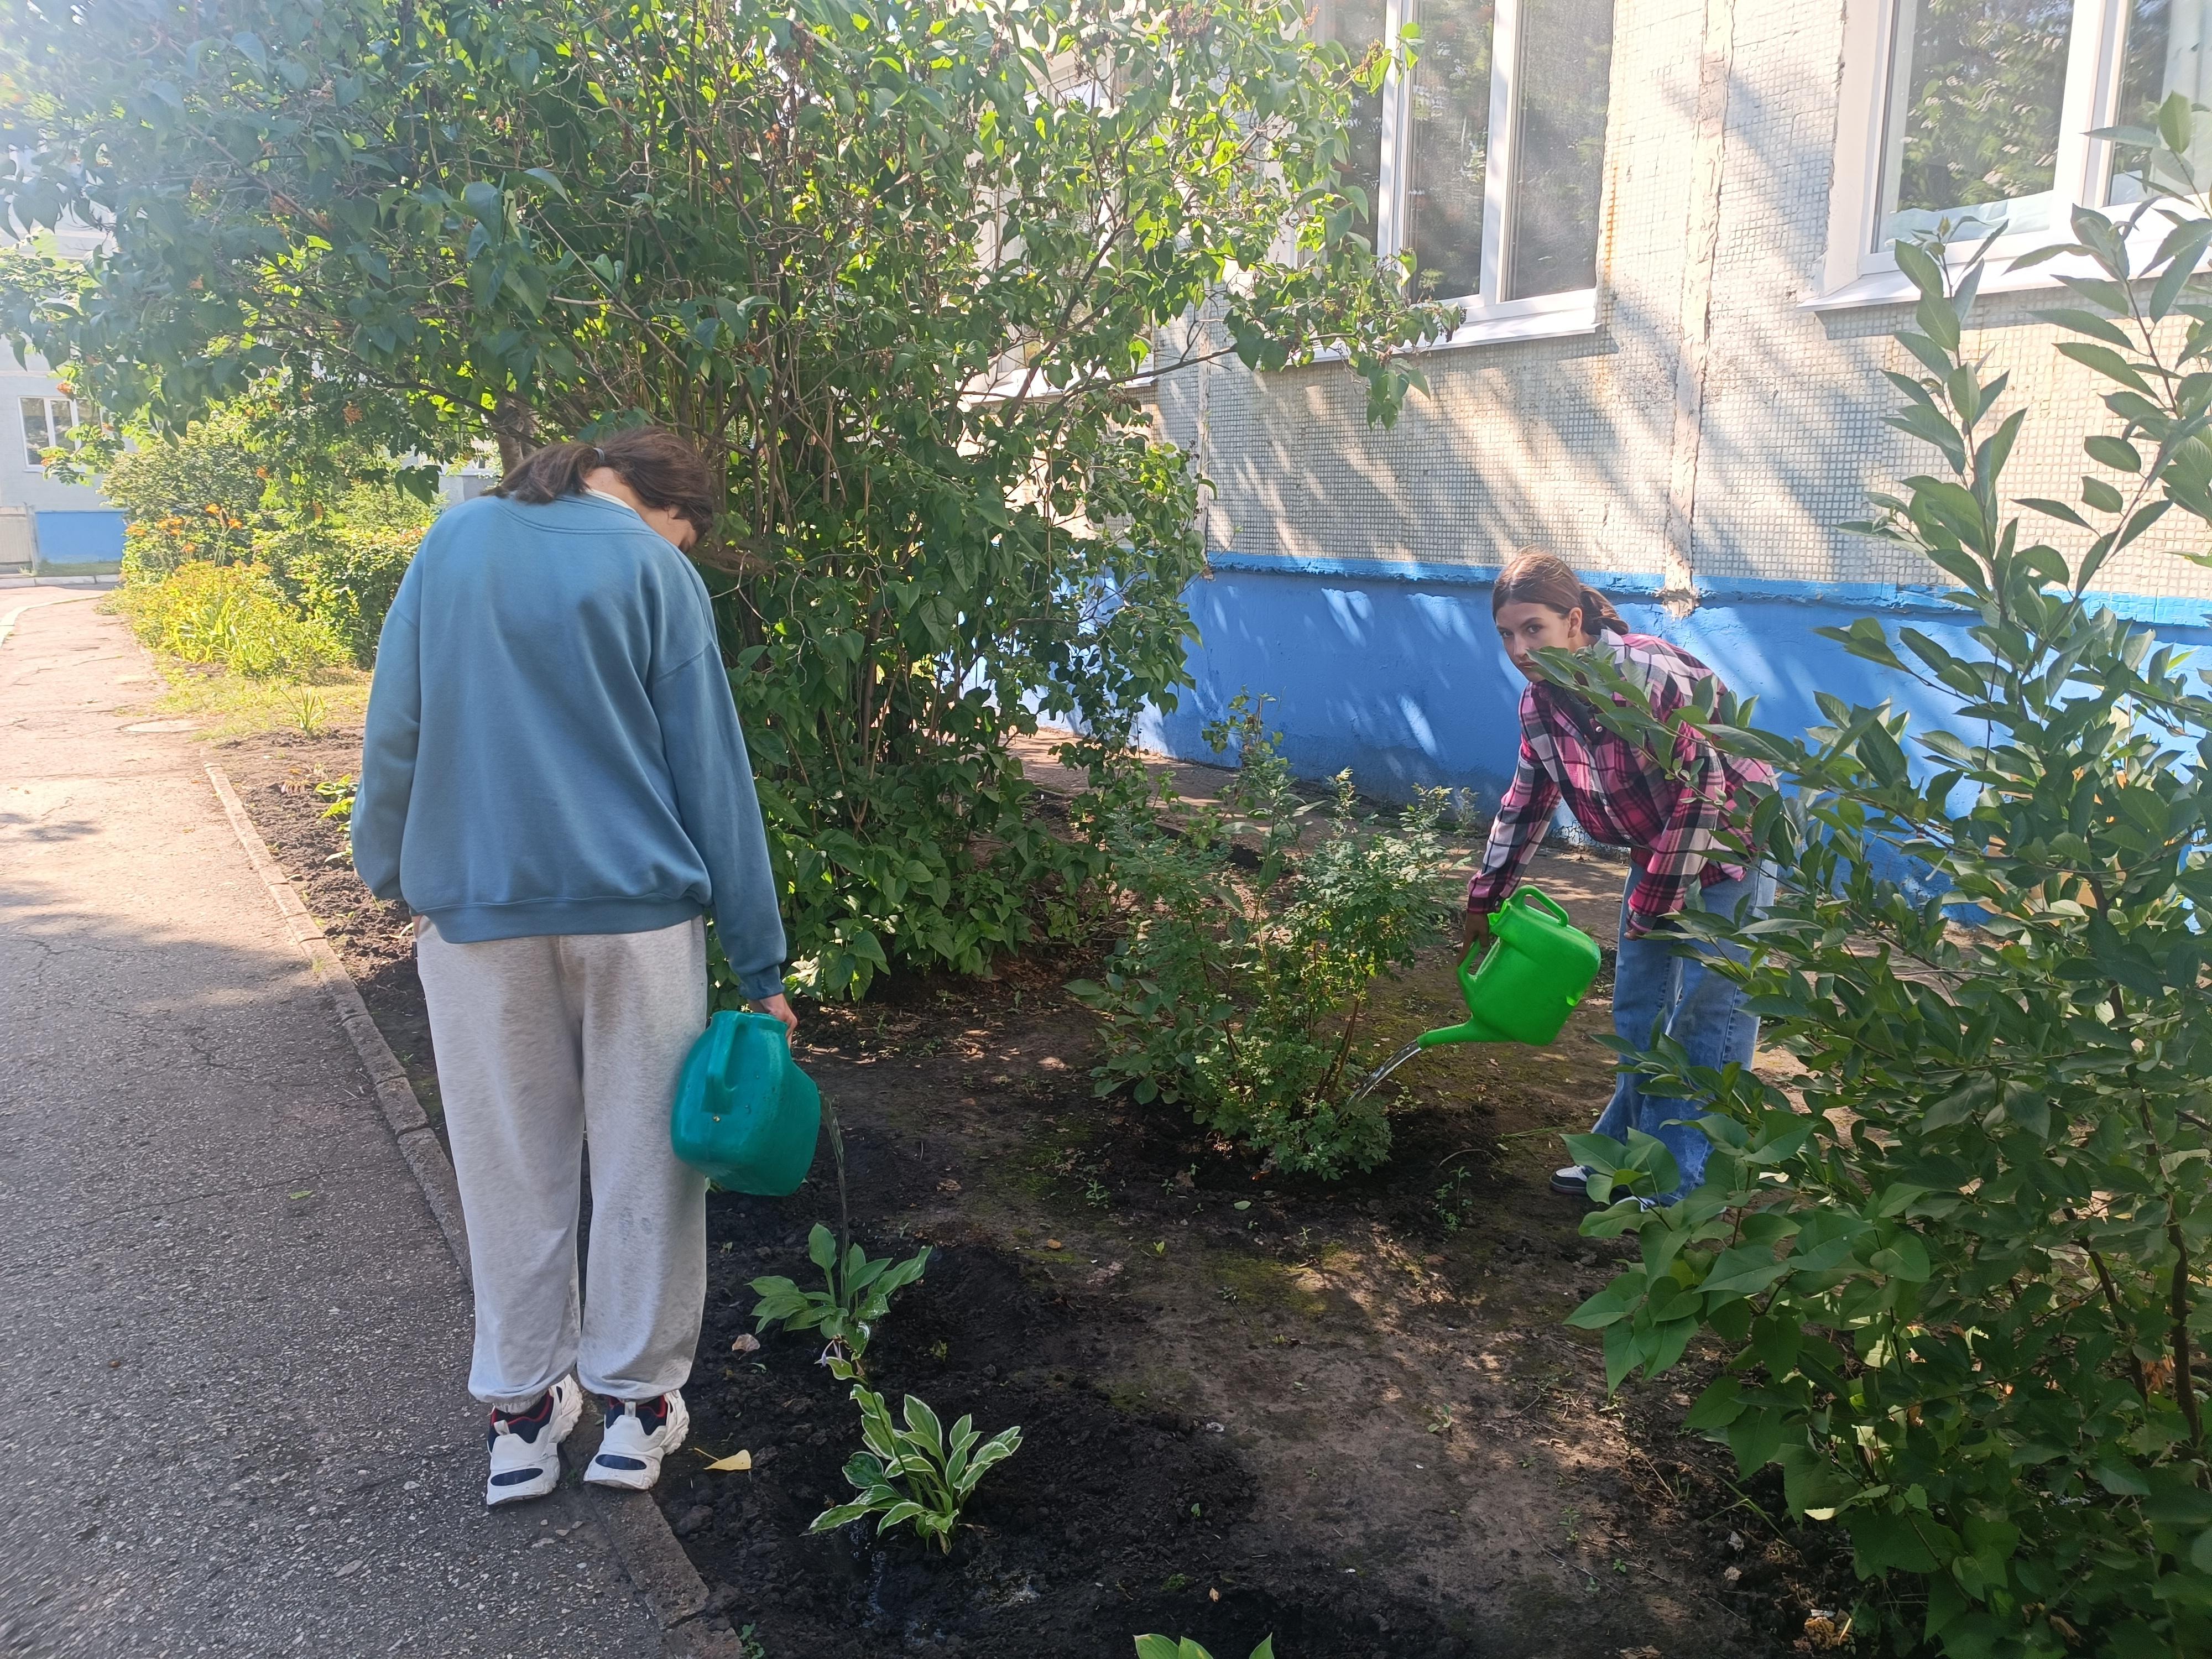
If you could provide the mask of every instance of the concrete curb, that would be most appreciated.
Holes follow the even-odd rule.
[[[326,993],[374,1086],[380,1107],[465,1279],[470,1275],[470,1258],[457,1182],[448,1155],[429,1123],[406,1075],[337,953],[274,859],[223,770],[211,761],[204,768],[216,794],[251,862]],[[744,1659],[738,1638],[721,1619],[707,1621],[708,1590],[649,1494],[604,1494],[592,1505],[592,1519],[663,1631],[663,1659]]]
[[[253,866],[333,1004],[340,1021],[368,1071],[386,1121],[417,1182],[465,1279],[470,1277],[470,1257],[458,1187],[452,1165],[402,1067],[368,1010],[353,981],[289,880],[276,864],[224,772],[211,762],[205,768],[217,797]]]

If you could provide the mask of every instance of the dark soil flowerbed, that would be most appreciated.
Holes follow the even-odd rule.
[[[1271,1630],[1285,1653],[1460,1655],[1472,1650],[1440,1613],[1317,1559],[1287,1560],[1253,1548],[1251,1521],[1260,1483],[1221,1425],[1114,1397],[1097,1365],[1144,1335],[1138,1319],[1032,1279],[1016,1260],[981,1244],[950,1244],[938,1250],[926,1279],[899,1304],[869,1358],[896,1411],[903,1391],[977,1415],[981,1431],[1021,1425],[1022,1449],[986,1481],[949,1558],[903,1533],[881,1537],[865,1522],[826,1536],[804,1535],[825,1502],[850,1495],[840,1469],[853,1449],[854,1407],[799,1337],[775,1337],[753,1358],[689,1390],[703,1451],[757,1444],[752,1475],[695,1474],[669,1482],[663,1503],[704,1572],[734,1589],[774,1654],[854,1656],[915,1650],[996,1656],[1126,1654],[1131,1632],[1175,1629],[1241,1656]],[[793,1271],[804,1257],[780,1206],[738,1201],[717,1206],[714,1236],[747,1271]],[[750,1297],[709,1317],[708,1348],[728,1349]]]
[[[809,1537],[812,1517],[851,1494],[841,1468],[858,1445],[858,1414],[807,1337],[771,1330],[750,1349],[751,1279],[773,1273],[814,1284],[805,1235],[841,1214],[829,1157],[790,1200],[711,1199],[708,1321],[691,1382],[692,1443],[671,1462],[657,1496],[726,1614],[778,1659],[877,1659],[908,1653],[1037,1659],[1127,1659],[1137,1632],[1190,1635],[1232,1659],[1272,1632],[1282,1659],[1469,1656],[1684,1659],[1820,1650],[1856,1593],[1831,1531],[1789,1524],[1772,1476],[1739,1483],[1727,1454],[1676,1426],[1719,1356],[1608,1399],[1596,1340],[1562,1324],[1628,1247],[1581,1238],[1578,1206],[1545,1189],[1561,1129],[1586,1127],[1609,1084],[1600,994],[1554,1048],[1441,1049],[1397,1074],[1390,1162],[1334,1187],[1271,1176],[1167,1109],[1092,1097],[1093,1021],[1061,989],[1096,958],[1041,953],[1004,964],[996,980],[890,981],[860,1007],[805,1007],[800,1057],[845,1124],[853,1233],[875,1255],[935,1247],[926,1277],[900,1295],[868,1355],[872,1382],[896,1408],[908,1391],[988,1434],[1019,1424],[1022,1449],[985,1477],[949,1556],[864,1524]],[[348,870],[314,783],[356,769],[358,736],[250,738],[216,753],[431,1104],[434,1079],[404,911],[370,900]],[[1374,1033],[1386,1045],[1456,1015],[1443,951],[1375,1009]],[[1601,861],[1551,856],[1543,883],[1601,918],[1620,873]],[[743,1449],[751,1471],[717,1474],[707,1463]]]

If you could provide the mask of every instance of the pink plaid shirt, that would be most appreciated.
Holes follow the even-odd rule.
[[[1584,698],[1547,683],[1533,683],[1523,691],[1520,707],[1522,737],[1516,770],[1490,833],[1480,867],[1468,886],[1468,908],[1488,915],[1504,902],[1532,857],[1562,795],[1577,821],[1597,842],[1628,848],[1642,875],[1628,905],[1631,931],[1642,933],[1682,908],[1693,880],[1704,886],[1742,877],[1742,868],[1712,861],[1715,837],[1742,784],[1771,781],[1771,771],[1761,763],[1725,756],[1686,729],[1678,738],[1678,756],[1689,769],[1681,781],[1669,776],[1652,752],[1635,747],[1602,726]],[[1653,635],[1604,634],[1595,649],[1609,650],[1625,677],[1649,686],[1654,713],[1666,718],[1689,703],[1695,683],[1713,674],[1699,659]]]

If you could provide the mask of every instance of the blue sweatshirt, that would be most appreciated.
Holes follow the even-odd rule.
[[[580,494],[538,506],[487,495],[447,509],[428,532],[404,578],[383,629],[368,715],[352,832],[356,870],[380,898],[402,898],[452,941],[661,929],[713,909],[720,940],[748,999],[780,994],[785,943],[760,811],[704,583],[688,559],[623,502]]]

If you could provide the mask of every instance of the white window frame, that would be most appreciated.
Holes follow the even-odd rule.
[[[1490,112],[1486,144],[1480,294],[1437,296],[1461,305],[1463,322],[1448,338],[1430,344],[1448,347],[1591,332],[1598,325],[1598,301],[1612,173],[1608,167],[1599,211],[1599,279],[1589,289],[1516,299],[1498,297],[1509,262],[1506,247],[1518,147],[1515,111],[1522,0],[1494,0]],[[1419,17],[1419,0],[1386,0],[1383,37],[1392,52],[1381,95],[1380,179],[1374,213],[1377,256],[1389,258],[1401,251],[1407,217],[1406,195],[1412,172],[1411,71],[1401,41],[1402,30]],[[1613,103],[1608,86],[1607,155],[1610,157]]]
[[[1826,252],[1807,307],[1821,311],[1913,299],[1917,293],[1899,269],[1893,250],[1875,246],[1880,223],[1891,81],[1891,53],[1902,0],[1847,0],[1835,161]],[[2008,269],[2012,260],[2036,248],[2072,238],[2067,220],[2075,206],[2106,207],[2112,146],[2087,134],[2112,122],[2124,66],[2123,40],[2130,0],[2075,0],[2061,103],[2059,138],[2055,157],[2052,221],[2045,228],[2002,234],[1990,247],[1983,293],[2055,286],[2058,275],[2091,272],[2086,259],[2054,261],[2016,273]],[[2168,227],[2154,216],[2138,231],[2148,253]],[[1949,250],[1955,267],[1963,267],[1980,242],[1969,235]]]
[[[45,474],[46,468],[44,459],[32,458],[29,431],[23,405],[34,401],[44,404],[47,448],[59,447],[55,442],[54,412],[57,406],[66,408],[70,417],[68,430],[74,430],[82,418],[81,408],[76,399],[52,393],[39,394],[20,394],[17,403],[26,471]]]

